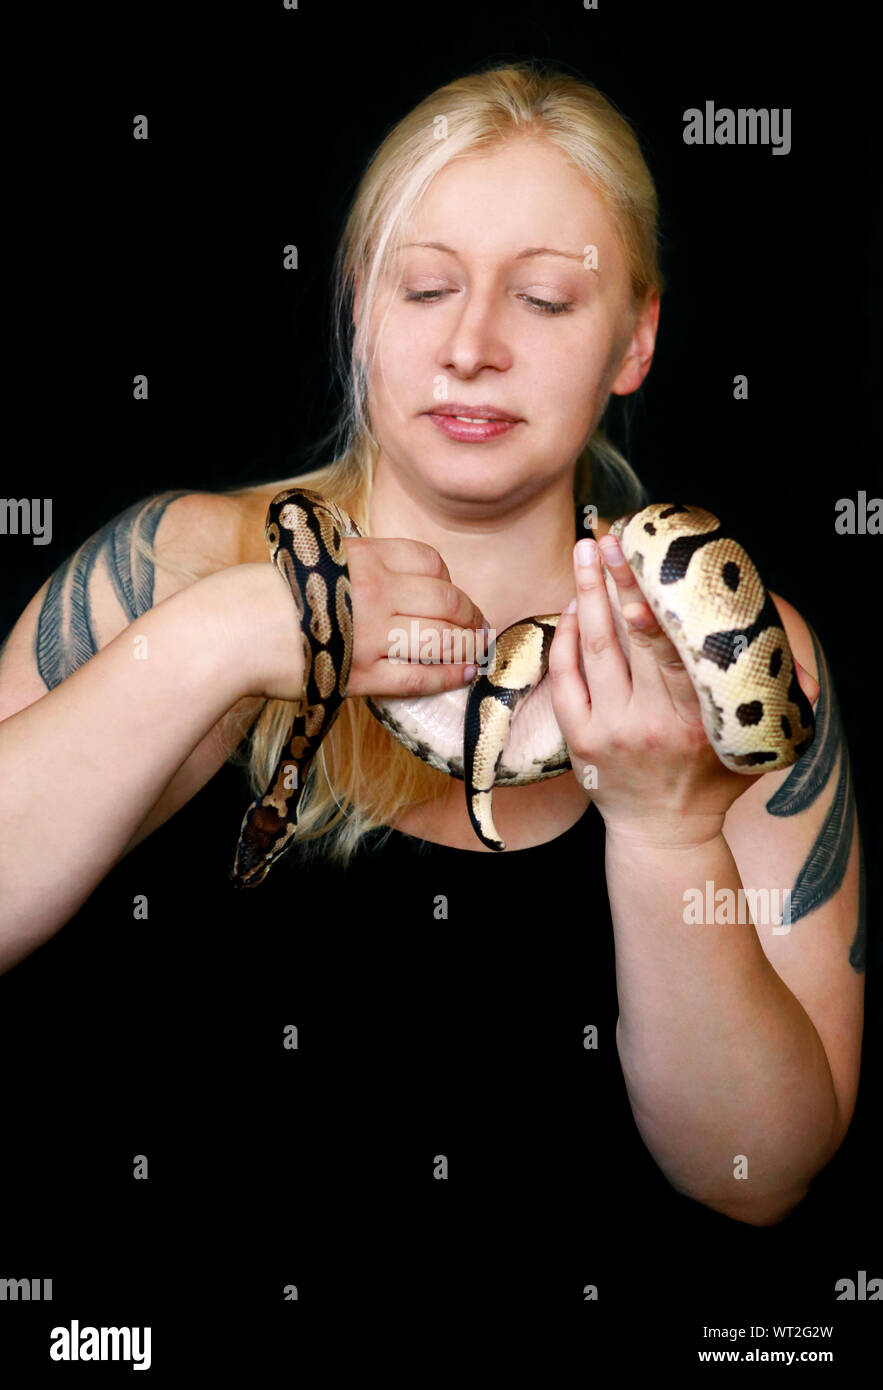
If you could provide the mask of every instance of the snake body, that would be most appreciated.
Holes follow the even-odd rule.
[[[715,515],[695,507],[661,502],[616,520],[611,527],[650,607],[681,658],[697,692],[707,737],[723,765],[748,775],[790,766],[809,748],[815,732],[812,709],[797,680],[792,654],[777,610],[743,546],[724,533]],[[279,493],[269,504],[265,533],[271,558],[290,586],[302,629],[305,679],[304,692],[269,786],[244,815],[231,878],[238,887],[258,885],[289,844],[296,831],[298,806],[311,765],[346,696],[353,650],[352,596],[343,541],[362,534],[353,519],[337,504],[308,489],[292,488]],[[521,619],[497,636],[493,656],[467,689],[416,698],[364,697],[370,712],[413,754],[465,784],[467,810],[479,840],[492,849],[505,849],[492,821],[493,786],[526,784],[563,774],[571,767],[567,746],[554,718],[546,673],[549,650],[560,614]],[[625,650],[628,641],[613,603],[618,635]]]

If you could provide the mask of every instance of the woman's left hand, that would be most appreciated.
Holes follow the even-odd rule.
[[[575,611],[562,613],[550,651],[549,670],[553,707],[578,779],[590,791],[608,829],[656,845],[701,844],[720,833],[727,810],[755,779],[726,769],[713,751],[703,726],[699,699],[676,649],[658,625],[614,536],[607,535],[599,542],[589,539],[579,541],[573,553],[577,593]],[[628,633],[628,662],[618,638],[599,554],[599,549],[614,581]]]

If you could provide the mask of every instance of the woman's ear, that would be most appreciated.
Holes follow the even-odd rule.
[[[637,315],[630,340],[616,377],[610,389],[613,394],[626,395],[638,389],[649,371],[655,347],[660,308],[660,292],[653,292]]]

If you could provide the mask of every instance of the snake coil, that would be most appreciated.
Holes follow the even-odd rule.
[[[700,508],[658,503],[615,521],[611,527],[656,619],[679,653],[698,696],[708,739],[724,766],[748,774],[788,767],[806,751],[814,736],[813,710],[802,690],[778,611],[742,545],[724,534],[717,518]],[[340,711],[349,683],[353,646],[352,593],[342,541],[363,534],[342,507],[310,490],[295,487],[279,493],[269,504],[265,532],[270,558],[289,583],[302,629],[305,689],[268,789],[246,810],[230,878],[240,887],[257,885],[289,845],[296,831],[298,805],[315,755]],[[418,698],[364,697],[371,713],[417,757],[465,783],[467,809],[479,840],[491,849],[505,849],[492,821],[492,793],[495,785],[524,785],[561,774],[571,767],[568,750],[548,704],[536,719],[513,725],[516,710],[543,697],[549,650],[560,614],[521,619],[496,637],[494,658],[466,689]]]

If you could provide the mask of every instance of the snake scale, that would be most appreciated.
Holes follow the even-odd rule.
[[[798,683],[792,654],[777,610],[744,548],[725,533],[712,513],[692,506],[659,503],[620,518],[611,527],[653,613],[679,653],[699,698],[705,731],[720,761],[729,768],[749,775],[790,766],[808,749],[815,733],[812,708]],[[271,559],[289,584],[302,628],[305,682],[289,736],[266,791],[246,810],[230,878],[239,887],[258,885],[295,836],[298,805],[311,764],[341,708],[349,682],[353,645],[352,597],[343,540],[363,534],[340,506],[310,490],[294,487],[280,492],[269,504],[265,532]],[[494,659],[486,661],[469,688],[420,698],[363,697],[371,713],[416,756],[465,784],[467,810],[479,840],[491,849],[505,849],[492,820],[492,796],[494,785],[521,785],[560,775],[571,767],[566,745],[554,717],[546,674],[549,650],[560,614],[524,618],[496,636]],[[619,641],[627,642],[615,604]]]

